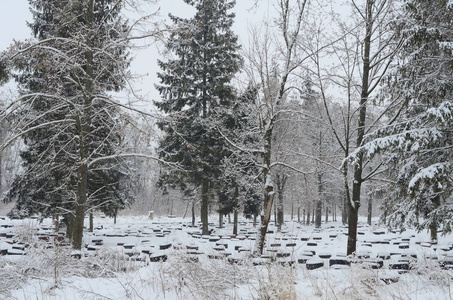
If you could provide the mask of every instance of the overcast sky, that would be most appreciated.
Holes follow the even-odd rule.
[[[2,0],[2,8],[0,11],[0,28],[2,28],[0,39],[0,51],[4,50],[11,44],[13,40],[22,40],[31,37],[31,32],[25,23],[32,20],[27,0]],[[141,81],[136,84],[138,90],[141,90],[141,94],[147,95],[148,98],[155,99],[158,95],[154,88],[154,84],[157,83],[156,71],[158,71],[157,62],[159,55],[155,47],[150,47],[134,54],[135,58],[131,67],[132,72],[145,75]],[[238,0],[234,11],[236,14],[236,20],[233,29],[239,36],[240,41],[245,43],[247,40],[249,26],[261,22],[273,8],[268,6],[268,0],[260,0],[261,5],[259,10],[250,10],[254,0]],[[194,9],[180,0],[160,0],[157,6],[145,7],[152,12],[160,8],[159,14],[164,20],[168,21],[168,15],[170,12],[175,15],[183,17],[189,17],[193,15]]]

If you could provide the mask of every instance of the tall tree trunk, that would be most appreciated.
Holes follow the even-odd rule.
[[[88,190],[88,164],[91,126],[92,122],[92,104],[94,89],[93,85],[94,75],[93,64],[94,56],[92,50],[88,48],[85,54],[86,63],[85,68],[86,75],[84,88],[82,116],[76,121],[79,134],[79,149],[80,160],[78,170],[78,176],[76,200],[75,215],[73,237],[73,248],[77,250],[81,250],[83,238],[84,219],[86,210]],[[88,28],[92,28],[94,31],[94,0],[88,0],[86,7],[86,11],[85,15]],[[91,47],[93,42],[91,34],[88,34],[86,44]]]
[[[359,111],[359,116],[357,132],[357,140],[356,145],[358,148],[362,144],[365,132],[365,126],[367,105],[369,94],[369,83],[371,66],[370,65],[371,37],[373,33],[373,7],[376,0],[367,0],[366,5],[365,19],[366,25],[366,33],[363,47],[363,69],[362,76],[361,97]],[[349,206],[349,232],[347,248],[347,254],[353,254],[356,250],[358,215],[361,199],[361,188],[363,180],[362,177],[364,159],[363,154],[359,154],[357,158],[357,162],[354,166],[354,176],[352,194],[352,201]]]
[[[328,223],[329,208],[326,204],[325,211],[325,222]]]
[[[291,221],[295,220],[294,219],[294,199],[292,199],[291,202]]]
[[[298,223],[301,223],[301,215],[300,213],[301,207],[298,207],[298,212],[297,210],[298,218]],[[302,218],[303,218],[302,223],[305,223],[305,209],[303,209],[302,214],[303,215]]]
[[[277,230],[281,233],[281,229],[284,222],[284,191],[286,184],[287,179],[287,175],[283,174],[278,174],[277,172],[276,179],[276,183],[278,196],[277,207]]]
[[[312,216],[312,220],[311,223],[314,224],[315,224],[315,206],[313,206]]]
[[[70,213],[67,217],[66,238],[70,241],[72,242],[73,238],[74,222],[74,215]]]
[[[307,214],[306,225],[310,225],[311,215],[311,208],[310,205],[307,209]]]
[[[335,203],[335,201],[332,205],[332,210],[331,208],[330,213],[332,217],[332,221],[334,222],[338,221],[336,219],[336,211],[337,207]]]
[[[93,232],[94,230],[94,217],[92,212],[90,210],[89,217],[89,232]]]
[[[235,237],[238,233],[238,207],[235,207],[233,211],[233,235],[235,235]]]
[[[209,183],[208,179],[204,178],[203,177],[202,184],[202,191],[201,200],[202,198],[200,217],[201,215],[202,229],[202,235],[208,235],[209,233],[208,219],[209,209],[209,194],[208,196],[209,190]]]
[[[318,200],[316,201],[315,216],[315,226],[316,228],[320,228],[321,227],[322,209],[322,195],[323,191],[322,180],[322,174],[318,174],[317,178],[318,182],[317,187],[318,185]]]
[[[192,227],[195,227],[196,218],[195,213],[195,200],[192,200],[192,206],[191,210],[192,216]]]
[[[372,197],[370,196],[368,200],[368,214],[367,221],[368,225],[372,225]]]
[[[219,214],[219,228],[223,228],[223,215],[220,211]]]
[[[342,224],[344,225],[348,224],[349,210],[350,197],[349,188],[347,177],[347,170],[344,170],[343,177],[344,175],[344,188],[343,193],[344,193],[343,197],[342,212]]]
[[[278,208],[277,207],[277,203],[274,203],[274,211],[273,209],[274,213],[274,224],[277,228],[278,227],[278,223],[277,212]]]
[[[438,232],[437,217],[435,216],[433,216],[429,226],[431,241],[433,243],[437,244],[438,238]],[[440,205],[440,198],[441,198],[438,194],[432,201],[433,206],[433,210],[437,209]]]

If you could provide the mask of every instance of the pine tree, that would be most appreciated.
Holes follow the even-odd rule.
[[[159,65],[162,71],[158,75],[161,83],[157,88],[163,101],[156,102],[156,106],[171,119],[167,122],[159,122],[159,128],[166,134],[159,146],[159,155],[163,160],[180,164],[186,171],[164,170],[160,178],[160,184],[176,185],[184,190],[187,186],[194,185],[201,189],[201,220],[203,224],[203,234],[208,234],[208,201],[214,197],[213,186],[216,178],[220,177],[220,165],[225,152],[225,143],[220,137],[218,132],[209,122],[221,107],[229,106],[234,98],[234,91],[230,84],[231,80],[239,69],[241,64],[241,60],[237,52],[239,48],[237,38],[231,29],[233,22],[234,14],[227,12],[234,7],[235,1],[220,0],[185,0],[186,3],[195,7],[196,13],[193,18],[187,19],[170,16],[175,26],[166,45],[168,51],[175,57],[165,62],[159,60]]]
[[[16,113],[16,128],[21,134],[27,147],[21,154],[24,172],[16,178],[6,200],[17,200],[16,210],[22,217],[33,213],[52,214],[67,214],[73,239],[73,247],[80,250],[82,243],[84,217],[87,211],[98,209],[109,215],[114,215],[131,201],[128,179],[129,165],[120,157],[123,140],[121,133],[121,111],[107,92],[120,90],[124,85],[124,75],[129,62],[127,51],[127,24],[120,16],[122,1],[90,1],[30,0],[34,21],[30,24],[37,41],[17,43],[18,52],[13,63],[18,72],[15,76],[20,86],[22,106]]]

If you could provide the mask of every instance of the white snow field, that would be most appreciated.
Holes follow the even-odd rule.
[[[362,225],[359,229],[357,257],[345,258],[346,249],[347,229],[337,222],[326,223],[319,229],[289,221],[278,234],[273,226],[269,227],[265,253],[259,259],[251,256],[256,230],[250,220],[242,219],[239,226],[240,232],[236,237],[232,235],[232,224],[226,224],[220,230],[212,217],[212,235],[201,237],[199,228],[190,228],[190,221],[174,217],[156,218],[152,221],[144,217],[120,217],[114,225],[112,219],[95,217],[95,231],[84,235],[86,246],[81,253],[73,252],[69,246],[52,242],[61,239],[53,230],[50,219],[44,219],[41,224],[37,219],[15,220],[0,216],[0,299],[205,299],[444,299],[452,299],[453,236],[449,235],[441,236],[437,245],[429,243],[429,233],[407,230],[401,233],[377,226]]]

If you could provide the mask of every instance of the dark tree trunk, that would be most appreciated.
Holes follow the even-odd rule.
[[[277,203],[274,203],[274,224],[277,228],[278,225],[277,212]]]
[[[192,227],[195,227],[196,218],[195,213],[195,200],[192,200],[192,210],[191,208],[192,216]]]
[[[328,223],[329,208],[326,206],[325,211],[325,222]]]
[[[238,233],[238,208],[236,208],[238,207],[234,208],[233,213],[233,235],[237,235]],[[255,218],[254,218],[255,220],[257,219]]]
[[[343,201],[342,208],[342,224],[344,225],[348,224],[349,207],[350,199],[349,193],[349,189],[346,176],[345,174],[345,185]]]
[[[72,214],[68,214],[67,219],[68,217],[66,231],[66,236],[68,240],[72,242],[73,238],[74,222],[74,215]]]
[[[368,200],[368,212],[367,221],[368,225],[372,226],[372,200],[371,195]]]
[[[311,223],[314,224],[315,224],[315,207],[313,207],[312,216],[312,218]]]
[[[93,232],[94,230],[94,217],[92,212],[90,212],[89,215],[89,232]]]
[[[209,209],[209,183],[208,179],[204,178],[202,181],[202,192],[201,199],[202,197],[201,209],[201,213],[200,213],[202,225],[202,235],[208,235],[209,233],[208,219]]]
[[[314,211],[315,222],[315,226],[316,228],[320,228],[321,226],[322,220],[321,222],[322,214],[322,196],[323,192],[322,179],[322,174],[318,174],[317,179],[318,194],[318,198],[316,202],[315,213]]]
[[[76,200],[75,215],[73,237],[73,248],[77,250],[81,249],[83,241],[83,236],[84,220],[87,207],[88,183],[88,167],[87,162],[89,155],[90,136],[92,121],[92,105],[94,89],[94,83],[93,85],[94,75],[93,65],[94,63],[94,56],[92,50],[88,49],[85,53],[86,62],[85,69],[86,76],[84,89],[82,116],[76,121],[79,134],[79,149],[80,161],[78,169],[78,176]],[[94,10],[93,0],[88,0],[86,15],[85,15],[88,28],[93,28],[94,20]],[[87,36],[87,45],[92,47],[92,42],[91,37]]]
[[[291,221],[295,220],[294,219],[294,200],[292,200],[291,203]]]
[[[223,214],[221,213],[219,213],[219,228],[223,228]]]
[[[438,230],[437,217],[434,215],[432,218],[432,219],[429,226],[430,234],[431,239],[432,243],[437,243],[438,239]],[[440,196],[436,196],[432,201],[433,206],[433,210],[437,209],[440,205]]]
[[[276,176],[276,181],[278,197],[277,205],[277,217],[276,215],[277,223],[277,230],[281,233],[281,229],[284,222],[284,191],[286,184],[287,179],[287,175],[283,174],[284,175],[278,174]]]
[[[297,210],[298,223],[301,223],[301,216],[300,212],[301,208],[299,206]],[[303,210],[303,224],[305,221],[305,210]]]
[[[316,206],[315,213],[314,218],[315,216],[315,226],[316,228],[320,228],[321,226],[322,220],[322,201],[318,199],[316,202]]]
[[[310,225],[311,216],[310,211],[311,213],[311,209],[310,206],[307,210],[307,214],[306,225]]]
[[[358,148],[362,144],[365,132],[365,126],[367,105],[369,93],[369,83],[371,66],[370,65],[371,37],[373,33],[373,8],[375,1],[373,0],[367,0],[366,5],[365,19],[366,23],[366,33],[363,46],[363,69],[362,76],[361,97],[359,111],[359,116],[357,132],[357,140],[356,145]],[[357,162],[354,167],[354,176],[352,194],[352,201],[349,207],[349,232],[347,248],[347,255],[351,254],[356,251],[358,212],[360,207],[361,197],[361,186],[363,181],[362,177],[363,167],[363,154],[359,154],[357,158]]]

